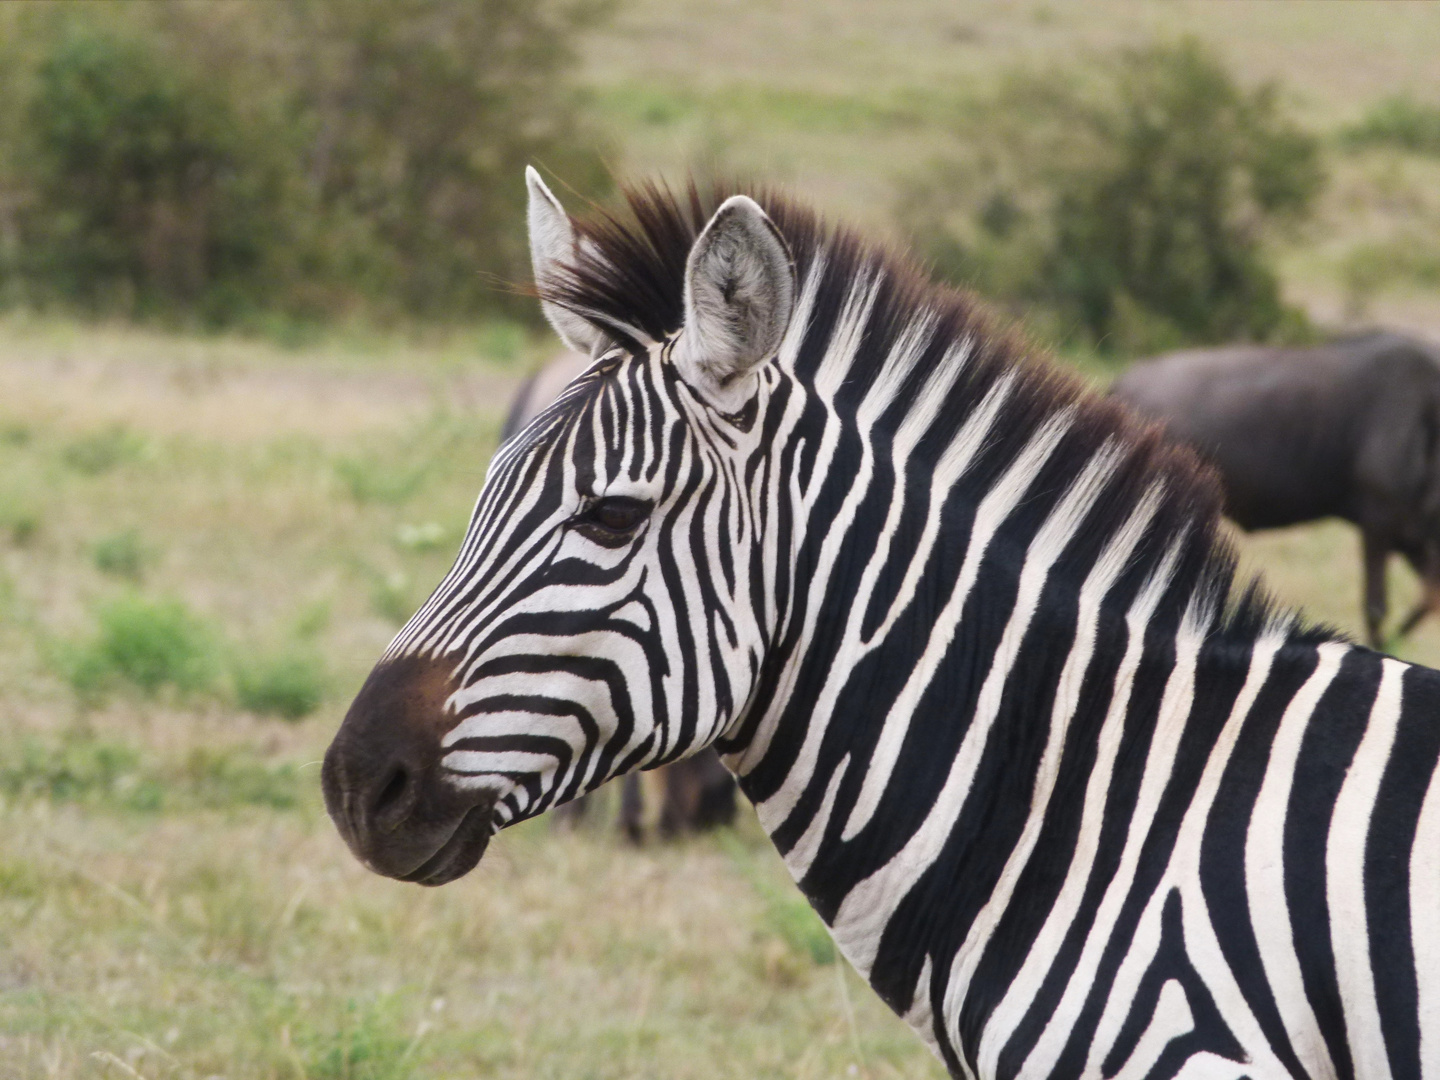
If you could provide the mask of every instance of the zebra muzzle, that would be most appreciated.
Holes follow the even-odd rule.
[[[494,830],[494,793],[461,789],[441,765],[443,736],[455,720],[444,711],[451,692],[451,666],[441,661],[406,657],[382,663],[375,669],[356,698],[326,754],[321,774],[327,809],[350,850],[370,869],[386,876],[427,885],[440,885],[463,875],[477,864]]]

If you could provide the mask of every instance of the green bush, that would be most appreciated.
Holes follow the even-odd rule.
[[[235,112],[218,84],[206,72],[167,53],[155,37],[72,19],[61,24],[41,57],[26,114],[32,200],[24,217],[25,239],[21,269],[37,299],[48,293],[92,307],[134,315],[179,306],[201,308],[215,301],[217,292],[261,285],[266,213],[275,213],[253,188],[260,162],[249,154]]]
[[[1349,149],[1358,149],[1373,146],[1390,146],[1425,155],[1440,155],[1440,106],[1421,103],[1405,96],[1391,96],[1380,101],[1367,110],[1360,120],[1341,131],[1340,142]]]
[[[28,546],[39,533],[41,522],[40,513],[29,500],[18,495],[0,492],[0,540],[6,541],[18,547]]]
[[[18,745],[9,745],[0,757],[0,792],[10,799],[46,799],[61,802],[118,802],[132,809],[157,809],[160,801],[160,789],[155,780],[141,776],[141,757],[133,748],[87,738],[69,738],[57,744],[46,744],[33,739],[24,740]]]
[[[152,557],[150,549],[143,542],[135,530],[131,529],[106,536],[95,543],[93,551],[95,567],[103,573],[137,582],[143,578],[145,570]]]
[[[0,422],[0,446],[19,448],[29,445],[33,438],[33,432],[30,426],[18,421]]]
[[[62,459],[68,466],[85,475],[94,476],[107,472],[121,464],[141,459],[147,450],[144,438],[123,425],[116,424],[72,440],[62,449]]]
[[[297,646],[278,654],[241,659],[236,662],[234,671],[236,698],[241,708],[260,716],[277,716],[292,723],[314,712],[324,701],[327,681],[323,662],[316,652]]]
[[[975,104],[957,133],[965,150],[905,185],[899,209],[901,222],[942,274],[1018,308],[1040,308],[1051,335],[1131,353],[1187,342],[1272,338],[1294,334],[1302,319],[1284,306],[1262,244],[1271,234],[1306,217],[1323,183],[1318,142],[1285,117],[1277,88],[1240,89],[1218,58],[1193,41],[1124,52],[1083,79],[1076,73],[1013,76],[993,98]]]
[[[129,593],[102,606],[96,614],[97,630],[91,639],[60,648],[59,660],[63,673],[81,696],[94,697],[119,684],[127,684],[152,697],[167,686],[183,693],[198,693],[215,685],[217,642],[213,629],[177,599],[152,600]]]
[[[177,317],[209,326],[238,324],[273,330],[340,316],[466,319],[507,306],[533,320],[532,307],[496,284],[526,277],[523,165],[541,161],[590,194],[602,194],[609,181],[574,82],[575,38],[608,6],[595,0],[396,0],[392,3],[277,0],[263,5],[139,4],[28,5],[0,13],[0,303],[63,304],[125,315]]]

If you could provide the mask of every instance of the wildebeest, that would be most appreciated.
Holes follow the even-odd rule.
[[[735,781],[713,750],[708,750],[660,769],[658,775],[662,788],[657,830],[664,836],[673,836],[688,831],[698,831],[732,823],[737,809]],[[560,353],[527,380],[516,393],[501,429],[502,443],[521,430],[591,364],[590,358],[573,350]],[[632,773],[623,777],[618,826],[632,840],[639,842],[644,836],[644,797],[640,774]],[[555,814],[575,823],[587,814],[587,799],[582,798],[556,809]]]
[[[1191,443],[1218,469],[1224,483],[1227,515],[1246,531],[1280,527],[1334,516],[1359,526],[1363,545],[1365,620],[1371,643],[1380,644],[1387,605],[1384,570],[1390,551],[1402,553],[1423,580],[1424,594],[1398,631],[1407,634],[1425,614],[1440,605],[1440,415],[1440,354],[1428,345],[1394,333],[1374,332],[1307,349],[1246,346],[1176,352],[1136,364],[1115,382],[1113,394],[1145,416],[1161,422],[1172,437]]]

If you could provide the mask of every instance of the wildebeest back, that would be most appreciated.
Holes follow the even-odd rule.
[[[1277,527],[1335,515],[1354,521],[1379,515],[1409,533],[1403,522],[1416,514],[1435,471],[1436,427],[1440,417],[1440,367],[1425,346],[1394,334],[1374,334],[1315,348],[1272,348],[1248,346],[1178,352],[1135,365],[1114,384],[1113,393],[1146,417],[1162,422],[1171,436],[1194,445],[1222,473],[1228,515],[1246,529]]]

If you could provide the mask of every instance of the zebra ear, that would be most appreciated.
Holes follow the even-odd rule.
[[[793,311],[797,280],[790,252],[778,229],[757,203],[745,196],[732,196],[721,205],[694,244],[688,256],[684,286],[684,328],[672,354],[683,378],[722,412],[737,412],[751,396],[751,373],[778,351]]]
[[[547,281],[558,267],[574,261],[577,245],[574,227],[568,215],[533,167],[526,166],[526,179],[528,194],[527,220],[534,277],[537,285],[543,293]],[[586,319],[553,302],[541,300],[542,310],[550,324],[567,346],[576,351],[594,356],[602,351],[607,342],[606,335]]]

